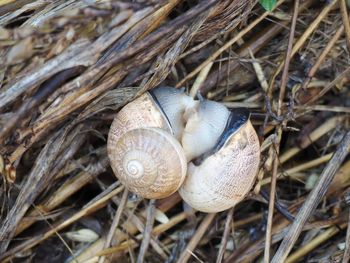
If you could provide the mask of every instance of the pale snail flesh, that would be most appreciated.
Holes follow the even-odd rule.
[[[187,164],[184,152],[180,144],[173,135],[174,135],[173,127],[180,127],[176,122],[179,114],[183,114],[188,107],[192,107],[195,103],[191,97],[189,100],[184,92],[176,91],[175,95],[166,100],[164,99],[169,93],[169,89],[165,88],[152,93],[147,92],[121,109],[116,116],[111,126],[108,137],[107,148],[108,156],[114,173],[119,180],[131,191],[145,198],[153,199],[157,199],[166,197],[177,191],[183,182],[186,174]],[[177,109],[172,109],[170,116],[167,116],[160,103],[165,103],[165,109],[169,112],[167,108],[171,105]],[[181,96],[185,96],[182,100]]]
[[[190,161],[208,151],[214,147],[221,134],[224,132],[229,118],[230,112],[225,106],[213,101],[203,100],[197,107],[193,107],[188,109],[184,116],[186,123],[181,142],[185,152],[187,160]]]
[[[232,112],[227,120],[227,125],[224,131],[212,149],[198,158],[197,165],[190,163],[185,181],[179,190],[179,192],[184,201],[197,210],[210,213],[219,212],[231,208],[244,199],[254,184],[258,172],[260,157],[260,147],[258,137],[249,119],[249,112],[239,109]]]
[[[157,102],[164,114],[167,118],[171,126],[174,135],[177,140],[180,141],[185,127],[185,123],[184,118],[185,112],[190,111],[199,105],[199,102],[192,99],[192,97],[186,95],[183,90],[177,89],[170,87],[162,87],[153,89],[149,92]]]

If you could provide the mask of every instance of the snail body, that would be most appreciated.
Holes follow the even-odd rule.
[[[229,110],[224,106],[216,102],[207,100],[202,100],[198,107],[189,109],[189,111],[185,113],[186,125],[183,133],[182,140],[182,145],[185,151],[188,162],[199,156],[203,154],[213,148],[220,136],[224,131],[230,114]]]
[[[194,103],[192,99],[184,99],[184,102],[176,103],[181,97],[187,95],[176,92],[176,96],[171,97],[166,100],[162,97],[169,93],[169,89],[162,89],[153,94],[147,92],[135,100],[123,107],[117,114],[113,121],[108,135],[107,150],[108,155],[112,169],[117,178],[131,191],[145,198],[153,199],[157,199],[166,197],[177,191],[183,182],[186,174],[187,164],[184,152],[180,144],[174,136],[174,131],[172,127],[178,127],[174,120],[174,116],[180,115],[176,112],[183,112]],[[168,117],[162,107],[161,103],[165,103],[166,110],[170,104],[177,109],[172,109],[172,116]]]
[[[184,118],[185,113],[199,106],[199,102],[193,100],[193,98],[188,96],[181,90],[169,87],[161,87],[150,91],[150,93],[160,106],[162,111],[167,118],[169,122],[175,138],[180,141],[183,134],[184,127],[186,122]]]
[[[200,211],[211,213],[223,211],[232,207],[244,199],[254,184],[258,170],[260,158],[260,151],[259,140],[246,112],[241,112],[232,112],[227,121],[227,126],[213,148],[202,156],[198,165],[191,162],[188,166],[188,170],[186,178],[183,184],[179,190],[181,197],[192,207]]]

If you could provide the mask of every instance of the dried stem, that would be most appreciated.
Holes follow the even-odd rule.
[[[24,251],[31,248],[53,235],[57,232],[75,222],[81,218],[94,212],[107,204],[108,200],[109,200],[114,196],[124,190],[123,186],[113,189],[114,185],[113,185],[103,193],[101,197],[96,200],[69,218],[60,223],[56,226],[43,234],[39,236],[36,236],[27,240],[18,246],[15,247],[0,255],[0,259],[5,261],[9,260],[14,257],[16,253],[20,251]]]
[[[152,228],[154,223],[155,215],[155,200],[150,200],[147,215],[147,220],[143,235],[143,239],[141,245],[139,254],[137,259],[137,263],[143,263],[144,261],[145,254],[150,243]]]
[[[308,77],[306,79],[303,83],[301,88],[304,89],[306,89],[314,76],[324,60],[329,52],[331,51],[335,44],[339,39],[342,34],[343,34],[344,30],[344,26],[341,26],[336,32],[334,35],[328,43],[316,61],[313,66],[309,71],[308,73]]]
[[[199,226],[196,232],[192,237],[190,241],[185,249],[180,256],[177,262],[182,263],[186,263],[190,258],[193,252],[200,240],[207,230],[209,226],[215,217],[216,213],[211,213],[213,214],[207,214]]]
[[[221,263],[224,258],[224,253],[225,253],[228,240],[231,228],[234,209],[235,208],[232,208],[228,211],[226,219],[225,226],[221,242],[220,247],[216,261],[216,263]]]
[[[350,131],[345,134],[343,139],[332,158],[325,168],[320,176],[319,180],[316,184],[298,213],[294,222],[288,231],[271,262],[276,263],[285,261],[288,255],[295,243],[298,238],[303,227],[311,215],[314,211],[326,192],[336,172],[347,155],[350,144]]]
[[[344,251],[343,259],[342,262],[344,263],[348,263],[350,260],[350,210],[347,212],[349,213],[347,229],[346,237],[345,242],[346,240],[346,245]]]
[[[304,45],[308,38],[314,31],[321,22],[328,14],[332,9],[338,1],[339,0],[332,0],[331,3],[327,4],[322,10],[318,16],[313,21],[310,25],[302,35],[296,42],[293,47],[291,54],[291,59],[297,53],[300,48]],[[274,89],[274,84],[276,77],[277,77],[284,66],[285,61],[282,61],[279,66],[274,73],[269,84],[269,96],[271,97],[272,93]]]
[[[339,3],[342,16],[343,23],[344,29],[345,27],[345,32],[348,49],[349,53],[350,51],[350,21],[349,19],[347,5],[346,0],[339,0],[340,3]]]
[[[277,139],[275,144],[276,158],[274,158],[273,171],[272,170],[271,184],[269,205],[268,214],[268,218],[266,232],[266,239],[264,255],[264,262],[269,263],[270,261],[270,253],[271,245],[273,216],[275,203],[276,187],[277,181],[277,177],[279,162],[278,158],[279,154],[280,143],[282,135],[282,126],[280,124],[277,129]],[[288,77],[289,66],[292,55],[292,51],[295,32],[296,23],[298,15],[299,7],[299,0],[295,0],[294,9],[291,26],[288,44],[282,76],[280,91],[279,95],[277,116],[280,117],[282,112],[283,101],[285,96],[285,91],[287,83]],[[282,123],[286,126],[286,120]]]
[[[214,53],[200,65],[184,78],[176,85],[176,87],[180,87],[184,85],[185,82],[192,78],[201,71],[209,64],[211,63],[222,54],[226,50],[240,39],[259,23],[264,19],[271,13],[269,12],[265,12],[265,13],[255,20],[247,27],[243,30],[237,35],[225,43],[225,45],[223,46],[218,50]],[[276,4],[275,8],[277,7],[285,1],[281,0]]]
[[[104,249],[106,249],[109,247],[118,227],[120,219],[126,203],[128,194],[128,190],[126,188],[123,193],[122,197],[115,215],[111,226],[104,245]],[[99,259],[98,263],[103,263],[105,259],[105,257],[103,256]]]

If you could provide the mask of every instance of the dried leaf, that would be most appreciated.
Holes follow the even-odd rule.
[[[4,170],[5,166],[4,161],[2,156],[0,154],[0,174],[2,174]]]
[[[2,27],[0,27],[0,40],[4,40],[10,38],[10,32],[4,28]]]
[[[90,243],[96,241],[99,237],[99,235],[95,232],[89,229],[80,229],[80,230],[68,232],[66,234],[67,238],[68,238],[74,241],[81,242],[86,242]]]
[[[7,64],[15,64],[19,63],[32,56],[33,52],[33,41],[31,37],[22,40],[14,46],[12,47],[8,53],[6,58]]]

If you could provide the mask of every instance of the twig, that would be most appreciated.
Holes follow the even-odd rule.
[[[14,117],[8,122],[7,122],[5,126],[0,129],[0,145],[3,143],[6,137],[16,125],[19,125],[20,121],[25,118],[28,114],[32,114],[33,112],[32,110],[44,100],[47,96],[53,92],[62,85],[66,81],[71,78],[83,72],[84,68],[83,66],[79,66],[64,70],[58,73],[48,80],[46,81],[40,86],[38,91],[29,99],[22,104],[20,108],[16,113]]]
[[[205,67],[201,70],[196,79],[190,91],[190,96],[193,98],[195,98],[199,89],[200,89],[201,84],[204,82],[213,64],[212,62]]]
[[[288,77],[289,66],[292,55],[294,37],[296,24],[298,15],[299,5],[299,0],[295,0],[294,9],[289,38],[288,43],[283,71],[279,96],[277,116],[280,117],[282,113],[282,109]],[[273,216],[275,203],[276,187],[279,162],[278,158],[275,158],[273,167],[273,171],[271,179],[270,199],[269,202],[268,217],[266,233],[266,238],[264,254],[264,262],[270,262],[270,252],[271,246],[272,228]],[[279,155],[279,150],[280,142],[282,135],[282,124],[280,124],[277,129],[277,141],[275,145],[276,157]]]
[[[348,153],[348,148],[350,145],[350,131],[348,131],[340,144],[331,160],[327,165],[320,176],[319,180],[309,195],[307,199],[300,210],[294,222],[288,231],[276,253],[274,257],[271,262],[274,263],[284,262],[295,243],[301,232],[303,227],[310,216],[315,210],[317,206],[325,194],[336,172],[347,155]]]
[[[7,1],[0,1],[0,16],[2,16],[7,13],[14,11],[12,10],[17,10],[21,8],[23,6],[29,3],[34,2],[34,0],[9,0]]]
[[[109,162],[106,156],[101,158],[101,160],[95,164],[90,166],[91,169],[89,169],[86,171],[82,171],[75,176],[71,178],[59,187],[58,187],[56,191],[52,192],[51,195],[38,205],[42,211],[49,213],[59,206],[71,196],[82,188],[87,184],[93,180],[93,178],[97,176],[101,173],[106,170]],[[17,227],[16,231],[16,235],[17,235],[29,227],[33,224],[40,219],[38,212],[39,211],[33,210],[27,212],[26,216],[21,221]]]
[[[266,229],[266,233],[264,255],[264,261],[265,263],[269,263],[270,261],[270,251],[272,243],[272,228],[273,216],[275,201],[276,191],[277,175],[279,163],[279,161],[277,157],[279,154],[279,143],[281,139],[282,133],[282,129],[280,125],[277,129],[277,140],[275,144],[275,148],[273,168],[271,179],[270,188],[270,195],[268,211],[268,216]]]
[[[153,228],[152,233],[154,235],[158,235],[166,231],[175,226],[186,219],[188,215],[185,211],[173,217],[169,220],[169,222],[158,225],[157,226]],[[128,240],[128,241],[122,243],[122,244],[97,252],[97,256],[105,255],[116,252],[117,251],[123,251],[128,249],[129,244],[131,246],[137,247],[139,245],[136,241],[132,240]],[[143,238],[143,234],[140,234],[136,236],[136,240],[140,240]],[[79,256],[77,259],[79,262],[82,261],[86,260],[86,258],[83,258]],[[128,231],[130,236],[131,235],[136,233],[130,233],[130,231]],[[127,235],[126,237],[123,239],[127,239]],[[127,244],[128,246],[124,246]],[[116,260],[116,258],[113,259]]]
[[[150,243],[152,227],[153,227],[155,216],[155,200],[153,199],[149,201],[149,206],[147,214],[147,220],[146,225],[144,230],[143,239],[141,245],[139,254],[137,259],[137,263],[142,263],[144,262],[144,258],[148,247]]]
[[[104,245],[104,249],[107,249],[110,245],[113,237],[116,231],[115,230],[117,229],[121,216],[126,203],[128,194],[128,190],[126,188],[123,193],[122,197],[117,210],[108,234]],[[105,257],[103,256],[99,259],[98,263],[103,263],[105,259]]]
[[[253,55],[254,54],[266,46],[266,44],[283,30],[284,30],[291,21],[287,20],[280,23],[274,23],[270,25],[260,32],[254,38],[247,41],[248,43],[236,52],[240,57],[245,57],[249,55],[248,48],[252,51]],[[214,71],[208,76],[206,80],[203,84],[201,88],[201,94],[205,95],[219,83],[227,77],[231,73],[241,65],[240,60],[234,59],[222,65],[220,69]],[[311,5],[315,0],[308,0],[303,2],[300,8],[299,12],[303,11]]]
[[[62,145],[67,134],[65,130],[61,130],[56,133],[54,133],[40,153],[36,160],[35,166],[32,169],[24,184],[22,185],[21,190],[16,200],[16,202],[7,215],[0,228],[0,245],[0,254],[2,254],[6,251],[9,244],[14,235],[19,223],[35,199],[39,194],[43,187],[50,179],[50,170],[59,154]],[[45,160],[45,164],[43,164],[43,160]]]
[[[286,175],[292,178],[293,178],[293,175],[297,173],[311,168],[316,167],[330,160],[333,154],[334,153],[330,153],[325,155],[307,162],[303,163],[299,165],[296,165],[282,172],[278,173],[277,179],[281,178],[282,176],[286,176]],[[271,177],[266,177],[268,178],[265,178],[260,182],[261,186],[265,185],[271,182]]]
[[[316,95],[306,103],[306,107],[307,106],[311,104],[319,99],[323,96],[332,88],[339,82],[344,78],[350,73],[350,66],[344,70],[344,71],[337,75],[337,77],[323,89]]]
[[[301,109],[305,111],[305,112],[314,111],[325,111],[343,113],[350,113],[350,107],[346,107],[329,105],[314,105],[310,106],[298,106],[294,107],[297,109]]]
[[[233,216],[234,208],[231,208],[228,212],[226,219],[224,232],[222,238],[221,242],[220,247],[217,258],[216,263],[221,263],[223,259],[227,244],[230,231],[231,227],[232,221]]]
[[[332,9],[334,5],[338,2],[337,0],[333,0],[333,1],[325,6],[320,13],[313,21],[306,30],[303,34],[296,42],[293,47],[292,54],[291,52],[291,57],[293,57],[304,44],[305,42],[308,38],[316,29],[321,22],[328,14]],[[280,72],[284,66],[285,61],[282,61],[282,62],[276,70],[273,75],[270,82],[269,91],[269,95],[271,95],[273,91],[275,79]]]
[[[343,257],[342,263],[348,263],[350,260],[350,209],[349,211],[349,216],[347,229],[346,238],[346,244]]]
[[[336,32],[332,38],[319,56],[317,60],[309,71],[308,73],[308,77],[306,79],[303,83],[301,89],[306,89],[309,84],[317,71],[329,52],[330,52],[335,44],[343,33],[344,31],[344,26],[342,25]]]
[[[115,250],[120,251],[120,247],[122,246],[126,247],[122,250],[126,250],[130,247],[125,245],[125,241],[124,243],[113,248],[109,248],[103,251],[103,241],[101,238],[95,242],[99,245],[93,244],[84,250],[80,255],[75,258],[79,261],[84,261],[90,258],[92,253],[97,255],[95,256],[99,256],[110,253],[105,251],[110,251],[112,254]],[[127,229],[127,233],[117,230],[116,236],[118,244],[126,240],[131,236],[135,235],[139,232],[139,228],[132,222],[129,220],[122,224],[121,229]],[[152,232],[153,235],[158,235],[162,232],[167,230],[182,221],[186,219],[186,212],[181,213],[181,214],[170,219],[168,223],[162,224],[155,227]],[[163,199],[157,207],[160,211],[165,212],[169,210],[181,201],[181,196],[177,193],[165,199]],[[130,214],[127,209],[123,211],[130,217],[136,216],[130,212]],[[141,234],[137,236],[137,239],[141,240],[143,236]],[[114,261],[118,258],[113,257]],[[138,246],[138,243],[134,246]]]
[[[215,217],[216,214],[214,213],[210,213],[212,214],[207,214],[198,228],[196,232],[192,237],[190,241],[185,249],[180,256],[177,262],[180,263],[185,263],[189,260],[191,256],[191,252],[195,249],[200,240],[207,230],[209,226]]]
[[[289,256],[285,262],[285,263],[289,263],[298,262],[301,258],[314,249],[318,247],[327,240],[328,240],[340,231],[344,226],[343,225],[341,226],[333,226],[329,228],[317,236],[312,240],[305,245],[300,249],[296,251],[291,255]]]
[[[259,23],[264,19],[271,13],[269,12],[265,12],[265,13],[255,20],[247,27],[238,34],[228,41],[226,42],[224,46],[223,46],[215,52],[195,69],[179,82],[176,86],[177,87],[181,87],[186,82],[197,74],[203,69],[210,63],[212,63],[215,59],[219,57],[221,53],[222,53],[235,43],[240,39]],[[284,0],[281,0],[277,3],[275,8],[284,2]]]
[[[265,91],[263,92],[267,92],[268,88],[268,84],[262,67],[259,62],[258,62],[254,56],[254,55],[250,48],[248,48],[249,53],[251,58],[252,58],[252,64],[256,74],[257,78],[259,81],[261,88]]]
[[[342,15],[343,25],[345,29],[345,33],[348,47],[348,51],[350,52],[350,22],[348,14],[346,0],[340,0],[340,4],[339,2],[341,14]]]
[[[119,193],[124,190],[124,186],[121,186],[115,189],[115,185],[113,185],[110,187],[100,195],[96,199],[93,203],[88,203],[85,207],[75,214],[57,225],[53,228],[41,235],[32,237],[21,244],[15,247],[0,255],[0,261],[6,261],[12,258],[17,253],[20,251],[24,251],[31,248],[53,235],[57,232],[75,222],[81,218],[90,214],[103,207],[107,204],[110,199]]]
[[[294,40],[295,30],[298,14],[299,4],[299,0],[296,0],[294,6],[294,10],[293,15],[290,32],[285,60],[282,76],[281,80],[281,84],[278,103],[278,115],[280,116],[282,112],[282,106],[285,95],[285,91],[288,79],[288,74],[290,61],[292,57],[293,42]]]
[[[292,222],[294,221],[294,216],[280,203],[278,199],[275,198],[275,203],[274,205],[277,211],[282,215],[288,220]],[[265,189],[261,189],[260,192],[260,194],[268,203],[270,199],[268,192]]]
[[[294,156],[317,140],[324,135],[333,129],[340,123],[344,120],[345,116],[346,115],[341,115],[343,116],[339,116],[333,117],[324,122],[321,126],[318,127],[310,133],[306,140],[304,140],[296,147],[291,148],[282,154],[279,158],[281,163],[284,163],[291,159]]]

